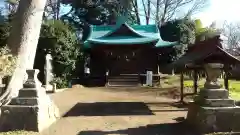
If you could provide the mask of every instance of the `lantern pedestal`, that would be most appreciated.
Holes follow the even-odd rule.
[[[19,91],[19,95],[10,102],[10,104],[1,107],[1,115],[0,120],[1,126],[1,130],[24,130],[40,132],[48,127],[59,118],[59,111],[58,109],[47,94],[45,89],[41,87],[41,84],[37,77],[39,70],[27,70],[28,77],[27,81],[23,84],[23,88]]]
[[[213,64],[208,64],[204,65],[207,75],[206,81],[203,89],[200,90],[199,94],[195,97],[193,102],[190,102],[187,117],[187,122],[191,125],[198,129],[199,131],[204,133],[213,132],[221,132],[240,131],[240,107],[239,107],[235,105],[235,101],[229,98],[229,94],[228,90],[224,89],[221,88],[223,87],[219,84],[218,77],[220,76],[222,65],[217,63],[211,63]]]

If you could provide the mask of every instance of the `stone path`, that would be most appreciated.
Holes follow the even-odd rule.
[[[140,92],[122,91],[117,89],[111,90],[107,90],[107,88],[73,88],[62,92],[50,95],[58,106],[63,117],[60,119],[48,129],[41,134],[44,135],[109,135],[107,134],[116,135],[185,135],[191,135],[185,127],[184,124],[175,122],[186,115],[186,109],[177,107],[176,101],[171,99],[157,96],[154,94],[145,94]]]

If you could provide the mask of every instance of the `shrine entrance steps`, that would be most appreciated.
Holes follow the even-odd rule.
[[[122,74],[120,75],[111,75],[107,77],[107,81],[106,86],[109,87],[134,87],[139,86],[141,85],[139,75],[137,74]]]

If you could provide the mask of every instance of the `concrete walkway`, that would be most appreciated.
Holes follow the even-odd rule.
[[[138,90],[141,88],[131,89],[133,90],[127,88],[123,89],[94,88],[93,88],[73,88],[62,92],[50,95],[59,108],[62,116],[59,120],[48,129],[41,134],[44,135],[105,135],[109,134],[139,135],[181,135],[188,134],[183,125],[176,122],[179,118],[186,116],[186,109],[177,107],[178,105],[175,100],[163,97],[160,97],[150,92],[146,92],[147,90]]]

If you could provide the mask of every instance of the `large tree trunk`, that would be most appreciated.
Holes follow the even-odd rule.
[[[21,89],[23,84],[24,77],[26,72],[26,69],[32,69],[33,67],[35,56],[38,41],[40,33],[40,29],[41,27],[43,14],[45,5],[47,0],[21,0],[19,4],[19,5],[16,16],[14,18],[8,44],[13,54],[18,57],[17,61],[17,65],[9,84],[7,90],[11,91],[11,95],[13,96],[17,96],[18,94],[19,89]]]

